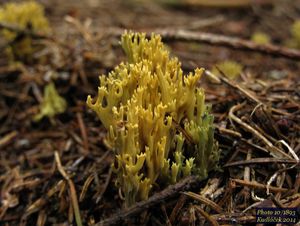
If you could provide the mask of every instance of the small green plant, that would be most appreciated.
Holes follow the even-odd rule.
[[[142,33],[126,33],[122,36],[121,44],[126,54],[128,61],[120,64],[109,74],[100,76],[100,85],[98,89],[98,96],[94,99],[88,96],[87,101],[88,107],[95,111],[108,132],[107,142],[115,151],[115,160],[112,166],[117,176],[116,185],[124,196],[126,206],[130,206],[138,201],[146,199],[158,186],[162,187],[168,184],[175,183],[180,179],[192,174],[205,178],[210,170],[215,169],[219,156],[218,148],[214,139],[213,116],[209,113],[209,109],[204,102],[204,91],[197,85],[204,69],[196,69],[194,73],[183,75],[180,63],[177,58],[170,58],[169,53],[161,41],[161,36],[152,34],[150,40]]]
[[[242,71],[243,67],[242,65],[234,61],[230,60],[226,60],[226,61],[221,62],[217,64],[213,67],[212,72],[214,74],[219,75],[219,72],[217,68],[218,68],[230,79],[235,79],[239,76]]]
[[[34,1],[26,1],[21,3],[7,3],[3,5],[0,9],[0,22],[8,24],[16,27],[19,29],[30,29],[33,31],[42,32],[46,33],[50,31],[49,24],[47,19],[44,14],[44,9],[42,5]],[[18,60],[27,60],[33,56],[31,55],[35,52],[35,48],[33,46],[31,37],[25,36],[18,36],[19,34],[13,31],[6,29],[2,29],[1,33],[4,37],[10,44],[6,50],[7,53],[11,60],[11,61]]]
[[[47,85],[46,86],[44,90],[44,95],[43,100],[40,106],[40,111],[34,118],[35,121],[40,121],[42,118],[47,117],[53,122],[53,119],[55,115],[65,112],[67,105],[67,104],[64,98],[59,95],[57,91],[53,82],[52,82]]]
[[[266,33],[260,32],[256,32],[252,34],[251,39],[254,42],[258,44],[269,44],[271,42],[270,38]]]

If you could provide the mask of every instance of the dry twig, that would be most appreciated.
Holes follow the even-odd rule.
[[[184,192],[184,194],[194,199],[199,201],[204,204],[205,204],[210,207],[218,213],[222,213],[223,211],[221,207],[219,205],[205,197],[201,195],[197,194],[193,192]]]
[[[115,215],[94,225],[95,226],[102,226],[115,225],[120,223],[129,218],[162,202],[162,201],[174,196],[178,194],[178,192],[183,191],[188,189],[192,186],[198,183],[199,181],[198,177],[194,176],[190,176],[177,183],[178,184],[171,185],[162,191],[150,197],[148,200],[137,203],[133,206],[128,209],[127,209],[115,214]]]
[[[192,42],[190,41],[206,43],[210,44],[215,45],[230,47],[236,49],[241,49],[268,54],[276,56],[280,56],[288,58],[294,60],[300,60],[300,51],[295,49],[291,49],[270,44],[263,45],[255,43],[251,41],[238,38],[215,34],[202,32],[196,32],[179,29],[181,30],[166,29],[168,30],[156,30],[157,33],[161,34],[164,39],[168,39],[184,41]]]
[[[18,134],[17,131],[13,131],[9,133],[4,136],[5,137],[0,138],[0,148],[2,148],[6,145],[7,145],[11,142],[12,142],[13,139],[17,137]]]
[[[82,222],[81,218],[80,213],[77,196],[75,187],[73,182],[67,174],[64,169],[61,163],[59,155],[57,151],[55,151],[54,156],[55,154],[55,159],[57,164],[58,170],[64,178],[67,181],[69,185],[70,193],[72,204],[74,210],[75,218],[77,225],[78,226],[82,226]]]
[[[245,160],[238,161],[227,163],[223,166],[225,167],[229,167],[245,165],[259,164],[274,163],[294,164],[297,164],[297,161],[292,159],[286,159],[268,158],[253,158],[255,159]]]
[[[278,158],[284,157],[290,159],[292,158],[287,154],[275,146],[265,137],[255,129],[246,123],[244,122],[236,116],[235,117],[234,112],[242,108],[245,104],[243,103],[244,104],[239,104],[232,107],[229,112],[229,118],[231,119],[240,125],[246,130],[250,132],[264,142],[264,143],[269,149],[270,154],[275,157]]]
[[[160,34],[165,40],[175,40],[189,42],[196,42],[205,43],[217,46],[223,46],[232,48],[237,49],[247,50],[275,56],[279,56],[291,59],[296,61],[300,59],[300,50],[292,49],[271,44],[266,44],[264,45],[258,44],[252,41],[228,36],[210,33],[196,31],[190,31],[182,29],[158,29],[153,32]],[[118,36],[122,35],[124,33],[124,29],[116,28],[107,29],[106,33]]]
[[[201,208],[198,206],[194,206],[194,207],[200,214],[201,215],[211,224],[209,225],[215,226],[219,226],[218,222],[213,218],[206,212]]]
[[[248,181],[237,179],[232,179],[230,180],[234,183],[237,183],[241,185],[250,187],[260,189],[267,189],[267,185],[264,185],[254,181]],[[269,186],[269,190],[273,192],[286,192],[289,190],[285,188],[280,188],[272,186]]]
[[[87,155],[89,152],[89,146],[88,137],[86,129],[86,127],[83,120],[82,116],[79,112],[77,113],[76,114],[77,119],[81,134],[83,141],[84,150],[84,154]]]

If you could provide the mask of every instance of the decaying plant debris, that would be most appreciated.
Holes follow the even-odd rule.
[[[221,10],[190,5],[181,7],[131,2],[112,1],[97,5],[91,1],[83,7],[81,1],[74,1],[72,8],[63,2],[55,5],[45,3],[53,34],[47,34],[17,27],[13,24],[0,23],[0,28],[5,28],[32,38],[33,44],[42,45],[43,49],[35,53],[33,59],[44,59],[32,64],[10,63],[4,54],[0,59],[0,225],[126,225],[227,225],[236,224],[255,225],[255,208],[259,206],[268,207],[300,207],[300,175],[299,171],[300,135],[300,107],[299,50],[282,47],[289,36],[289,26],[300,17],[296,0],[282,8],[282,3],[274,3],[273,12],[266,9],[272,1],[267,1],[267,6],[256,5],[239,8]],[[206,101],[211,104],[215,120],[215,139],[219,142],[221,157],[218,170],[210,173],[207,180],[200,182],[194,177],[189,177],[155,194],[145,201],[140,202],[127,209],[123,208],[117,189],[113,185],[115,178],[110,166],[113,161],[113,154],[104,143],[105,129],[91,111],[87,109],[85,102],[87,94],[96,94],[95,86],[98,82],[98,75],[107,73],[124,58],[118,42],[124,28],[141,31],[160,33],[172,52],[179,57],[185,70],[189,71],[198,66],[203,66],[207,69],[201,81],[205,85]],[[46,117],[34,122],[44,98],[43,90],[52,80],[55,84],[57,91],[68,103],[66,111],[50,119]],[[232,79],[221,71],[217,75],[210,71],[217,63],[226,59],[235,60],[244,66],[241,75]],[[265,30],[271,38],[271,44],[261,45],[248,41],[256,30]],[[101,20],[94,15],[97,10],[103,12]],[[9,44],[1,39],[0,46],[2,50]],[[110,17],[116,10],[120,13],[114,18]],[[254,17],[261,22],[255,24]],[[142,18],[136,22],[135,17]]]

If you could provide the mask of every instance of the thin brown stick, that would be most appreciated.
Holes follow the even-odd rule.
[[[253,111],[254,112],[258,107],[262,106],[266,107],[266,104],[260,100],[250,91],[247,88],[243,87],[236,83],[226,78],[227,77],[224,72],[217,67],[216,67],[220,74],[221,75],[216,75],[211,72],[212,71],[206,70],[205,69],[205,74],[207,75],[214,80],[219,84],[221,84],[222,83],[227,85],[237,91],[241,94],[243,95],[250,101],[257,104]],[[276,109],[271,107],[271,111],[279,114],[286,115],[290,115],[290,114],[281,110]]]
[[[294,201],[285,207],[293,208],[296,208],[300,206],[300,197]]]
[[[255,94],[251,94],[247,89],[243,88],[238,84],[234,83],[226,78],[226,76],[222,70],[221,70],[216,66],[217,69],[222,76],[218,76],[218,77],[222,82],[231,87],[239,91],[240,92],[251,101],[260,105],[262,104],[260,100],[258,100],[258,98],[253,95]]]
[[[45,205],[50,198],[64,186],[66,182],[63,180],[59,180],[46,194],[46,195],[40,198],[34,202],[27,208],[25,212],[24,217],[27,217],[36,212],[41,210]]]
[[[243,104],[239,104],[232,107],[229,112],[229,118],[231,119],[240,125],[246,130],[249,132],[250,132],[264,142],[264,143],[269,149],[270,154],[276,158],[280,158],[284,157],[290,159],[292,158],[287,154],[275,146],[265,137],[251,126],[244,122],[236,116],[235,117],[234,112],[240,109],[245,105]]]
[[[76,114],[77,119],[81,134],[83,141],[84,151],[85,153],[83,154],[87,155],[89,152],[89,146],[88,137],[86,129],[86,127],[82,118],[82,116],[79,112],[77,113]]]
[[[250,187],[258,189],[267,189],[267,185],[264,185],[254,181],[248,181],[237,179],[231,179],[230,178],[231,182],[240,184],[241,185]],[[270,191],[275,192],[286,192],[289,190],[285,188],[280,188],[272,186],[270,186],[268,187]]]
[[[248,201],[251,195],[250,194],[250,188],[246,186],[239,192],[240,193],[237,195],[242,197],[244,201],[242,205],[240,206],[246,206],[248,205]],[[243,178],[245,181],[250,181],[251,179],[251,168],[248,166],[247,165],[244,169],[244,173]],[[247,152],[246,160],[251,160],[252,158],[252,149],[249,149]]]
[[[176,217],[178,214],[180,210],[181,210],[185,203],[187,198],[185,195],[181,195],[172,211],[170,217],[169,216],[170,222],[172,225],[175,221]]]
[[[188,191],[190,192],[184,192],[184,194],[196,200],[197,200],[202,203],[205,204],[210,207],[218,213],[222,213],[223,211],[221,207],[219,205],[205,197],[201,195]]]
[[[110,167],[105,183],[99,195],[96,200],[96,203],[99,203],[103,197],[103,196],[107,189],[109,185],[109,181],[110,182],[113,170],[112,169],[114,168]]]
[[[13,131],[0,138],[0,147],[2,148],[7,145],[11,142],[12,142],[14,138],[16,138],[18,134],[17,131]]]
[[[212,45],[228,47],[236,49],[246,50],[270,55],[274,56],[278,56],[288,58],[294,60],[300,60],[300,50],[292,49],[271,44],[264,44],[266,45],[258,44],[249,40],[239,38],[216,34],[197,31],[198,32],[181,29],[157,29],[148,33],[154,32],[158,33],[166,40],[173,40],[189,42],[207,43]],[[107,29],[106,34],[109,34],[119,36],[123,34],[125,30],[118,28]]]
[[[57,165],[58,170],[67,182],[68,182],[71,199],[73,207],[75,218],[77,226],[82,226],[82,222],[80,214],[80,210],[79,208],[77,196],[75,187],[73,182],[65,171],[61,163],[59,155],[57,151],[55,151],[54,156],[55,154],[55,158]]]
[[[201,215],[208,221],[210,225],[215,226],[219,226],[218,222],[213,218],[206,212],[201,208],[197,206],[194,206],[194,207],[200,214]]]
[[[84,199],[87,191],[89,187],[93,181],[94,179],[94,175],[90,175],[86,180],[84,184],[81,192],[79,198],[79,202],[82,202]]]
[[[268,158],[254,158],[256,159],[245,160],[237,161],[225,164],[224,167],[229,167],[245,165],[258,164],[275,163],[293,164],[297,164],[297,161],[293,159],[286,159]]]
[[[161,34],[164,39],[168,39],[184,41],[191,41],[205,43],[222,46],[230,47],[236,49],[241,49],[258,52],[262,53],[276,56],[280,56],[295,60],[300,60],[300,52],[299,50],[282,47],[271,44],[262,45],[255,43],[251,41],[238,38],[215,34],[202,32],[197,32],[189,31],[181,29],[177,30],[173,29],[168,29],[166,30],[156,30],[157,33]]]
[[[122,211],[117,213],[110,218],[107,219],[95,224],[94,226],[103,226],[114,225],[119,224],[125,220],[146,210],[162,202],[163,201],[176,195],[180,192],[188,189],[199,182],[199,178],[195,176],[190,176],[176,184],[168,186],[168,187],[159,193],[156,194],[149,198],[148,200],[137,203],[133,206],[128,209]]]
[[[44,209],[39,212],[37,222],[37,226],[44,226],[46,222],[47,217],[46,210]]]
[[[250,141],[244,138],[241,138],[240,141],[241,141],[253,148],[266,153],[269,153],[269,151],[265,149],[265,148],[253,143]]]
[[[246,166],[244,170],[244,180],[249,181],[251,180],[250,175],[250,167],[248,166]],[[251,161],[252,157],[252,151],[251,149],[247,151],[247,154],[246,161]]]
[[[241,133],[238,132],[233,130],[221,127],[217,125],[215,125],[215,129],[216,128],[221,132],[219,133],[226,134],[227,134],[234,137],[240,138],[242,137]]]

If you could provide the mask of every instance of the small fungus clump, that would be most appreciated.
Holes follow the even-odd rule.
[[[4,4],[0,9],[0,22],[1,22],[10,26],[13,26],[20,30],[27,29],[35,32],[39,32],[48,33],[50,30],[48,21],[44,14],[44,9],[42,5],[34,1],[27,1],[20,3],[12,3],[14,2]],[[2,29],[1,33],[3,36],[10,44],[6,50],[7,54],[8,54],[12,61],[17,60],[23,60],[27,58],[30,58],[34,51],[31,37],[24,35],[18,34],[17,32],[7,29]]]
[[[107,141],[115,151],[115,161],[112,167],[117,176],[116,184],[125,198],[126,207],[138,201],[147,199],[151,192],[169,184],[175,183],[182,178],[192,174],[203,178],[207,177],[209,171],[215,168],[219,157],[217,145],[214,139],[213,117],[204,102],[205,98],[203,89],[197,86],[204,69],[195,69],[195,72],[184,75],[180,63],[176,57],[171,58],[159,35],[152,34],[151,38],[147,39],[144,33],[126,33],[122,36],[121,44],[129,62],[123,62],[107,75],[100,76],[100,85],[98,89],[98,96],[94,99],[88,95],[87,102],[88,107],[95,111],[108,132]]]
[[[227,61],[220,62],[215,65],[212,70],[212,73],[218,75],[220,69],[224,74],[225,75],[230,79],[235,79],[239,76],[242,71],[243,67],[240,63],[238,63],[235,61],[229,60],[225,60]]]
[[[65,112],[67,105],[66,100],[58,94],[58,93],[53,82],[51,83],[50,83],[45,87],[44,92],[43,100],[40,106],[40,111],[36,116],[35,114],[34,120],[37,121],[41,120],[43,117],[47,117],[51,120],[53,119],[55,115]]]
[[[270,37],[265,33],[261,32],[256,32],[252,34],[251,39],[254,42],[258,44],[269,44],[271,41]]]
[[[294,47],[299,48],[300,48],[300,20],[298,20],[294,22],[291,28],[291,33],[293,38],[292,39],[294,43]]]

